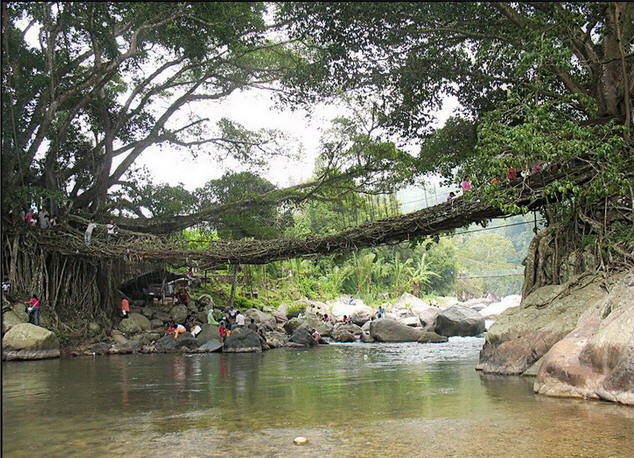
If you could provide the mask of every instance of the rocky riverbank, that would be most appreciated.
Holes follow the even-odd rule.
[[[89,328],[95,336],[79,344],[60,348],[52,332],[26,323],[27,317],[19,303],[3,313],[3,359],[10,360],[47,358],[60,356],[178,352],[187,353],[220,351],[229,352],[254,352],[283,347],[310,346],[316,344],[308,330],[315,329],[322,337],[321,342],[414,342],[429,343],[444,342],[452,335],[479,335],[485,330],[485,319],[476,311],[491,305],[491,300],[458,304],[455,299],[446,299],[440,305],[428,303],[410,294],[404,294],[393,304],[385,302],[383,315],[379,318],[375,309],[357,300],[351,305],[347,297],[327,303],[304,300],[264,311],[253,309],[244,311],[248,323],[252,318],[257,326],[258,333],[246,328],[236,331],[221,345],[217,326],[202,324],[202,332],[195,337],[188,333],[181,334],[177,339],[165,335],[165,325],[171,320],[182,322],[189,313],[195,312],[202,323],[210,308],[216,309],[209,296],[202,296],[187,306],[170,304],[150,306],[133,305],[129,316],[118,323],[115,329],[104,331],[95,323],[90,323]],[[349,323],[341,323],[344,316],[350,319]],[[48,342],[46,348],[40,344],[41,339]],[[330,321],[322,320],[325,315],[330,316]]]
[[[634,361],[633,357],[634,339],[634,272],[618,272],[603,278],[592,272],[581,275],[564,284],[539,288],[524,298],[519,307],[511,308],[504,312],[490,328],[480,355],[480,362],[477,368],[487,373],[535,375],[534,392],[551,396],[602,399],[634,406]]]

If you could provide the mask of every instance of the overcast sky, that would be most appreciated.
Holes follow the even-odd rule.
[[[247,91],[240,91],[221,101],[205,104],[196,104],[195,111],[213,119],[226,117],[253,130],[264,128],[280,130],[289,137],[290,149],[302,153],[300,160],[277,158],[272,159],[269,170],[256,171],[281,188],[311,179],[315,159],[318,153],[321,130],[329,126],[330,120],[345,113],[346,108],[341,105],[321,104],[315,107],[311,117],[304,111],[279,110],[275,108],[268,91],[254,89]],[[148,166],[157,183],[164,182],[174,186],[182,182],[187,190],[192,190],[205,184],[208,180],[219,178],[227,168],[204,153],[195,158],[187,151],[175,151],[169,147],[152,147],[143,153],[137,164]],[[438,119],[436,125],[440,127],[458,106],[454,99],[447,99],[442,109],[436,115]],[[418,150],[418,145],[410,144],[408,150],[415,155]]]

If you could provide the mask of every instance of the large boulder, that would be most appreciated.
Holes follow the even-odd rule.
[[[350,317],[351,321],[356,325],[361,326],[367,322],[372,320],[376,314],[375,310],[367,306],[363,306],[353,312]]]
[[[275,318],[270,314],[261,311],[257,309],[249,309],[243,313],[246,317],[248,323],[252,319],[260,328],[272,331],[277,329],[277,323]]]
[[[201,331],[196,337],[196,339],[200,345],[201,345],[211,340],[219,340],[220,336],[219,335],[219,327],[217,326],[206,324],[201,325]]]
[[[330,305],[332,318],[338,320],[342,320],[344,315],[350,318],[356,316],[356,319],[353,319],[354,322],[361,325],[373,317],[376,312],[373,308],[366,305],[359,299],[355,299],[354,304],[350,304],[342,300],[333,301]]]
[[[305,299],[294,302],[294,304],[300,304],[305,305],[304,314],[311,314],[316,315],[319,313],[322,315],[330,313],[328,305],[322,302],[318,301],[308,300]]]
[[[288,336],[284,333],[276,331],[263,332],[265,341],[268,344],[270,348],[277,348],[285,346],[288,341]]]
[[[200,344],[200,343],[192,334],[188,332],[184,332],[184,333],[179,334],[176,340],[178,340],[177,341],[181,347],[193,348],[197,348]]]
[[[169,312],[161,311],[156,311],[154,314],[154,319],[157,319],[165,323],[171,320],[171,316]]]
[[[333,328],[333,333],[346,331],[350,333],[356,337],[360,336],[363,332],[362,328],[356,324],[350,323],[336,323]]]
[[[370,326],[370,334],[375,341],[382,342],[417,342],[421,336],[421,330],[407,326],[396,320],[385,318],[381,318],[372,322]]]
[[[394,304],[391,310],[407,309],[414,315],[418,315],[422,311],[430,307],[430,304],[422,299],[409,293],[403,293],[399,298]]]
[[[485,332],[485,322],[483,317],[476,311],[471,308],[455,305],[443,311],[438,315],[436,321],[435,332],[444,336],[475,336]]]
[[[171,335],[166,335],[161,338],[155,342],[155,350],[158,352],[174,352],[180,350],[180,345],[178,341]]]
[[[232,335],[226,337],[223,348],[223,352],[235,353],[246,352],[261,352],[262,350],[260,339],[254,331],[248,328],[237,328],[230,334]]]
[[[330,336],[333,330],[333,322],[325,322],[317,316],[313,314],[307,314],[301,318],[293,318],[284,323],[283,327],[287,334],[292,335],[297,329],[301,327],[309,329],[314,329],[323,336]]]
[[[292,335],[298,328],[307,326],[303,318],[292,318],[285,322],[283,326],[285,331],[288,333],[286,334]]]
[[[118,329],[126,334],[135,334],[142,331],[142,329],[137,320],[134,320],[130,318],[124,318],[119,324]]]
[[[276,321],[276,323],[283,324],[287,322],[288,320],[287,315],[286,317],[286,312],[282,312],[282,311],[277,310],[272,313],[272,314]]]
[[[480,353],[480,361],[477,368],[487,373],[510,374],[522,374],[537,362],[558,342],[575,329],[582,314],[591,307],[596,307],[605,297],[606,293],[599,283],[591,277],[575,277],[565,284],[545,286],[537,289],[523,299],[520,306],[507,309],[499,316],[494,324],[489,328],[484,345]]]
[[[535,391],[541,394],[557,396],[602,399],[634,406],[634,272],[617,279],[603,295],[602,299],[593,303],[579,318],[574,329],[551,347],[541,360],[534,386]]]
[[[126,344],[129,341],[123,335],[119,334],[112,334],[112,338],[115,343],[115,344],[122,345]]]
[[[419,327],[421,324],[419,318],[416,316],[405,316],[407,317],[400,318],[399,321],[403,324],[407,326],[414,327]]]
[[[10,310],[3,313],[2,316],[2,331],[3,335],[13,327],[16,325],[28,322],[28,317],[25,319],[18,315],[14,310]]]
[[[128,318],[136,322],[141,330],[144,331],[150,330],[152,326],[150,320],[145,316],[141,314],[133,313],[131,313]]]
[[[155,318],[150,321],[151,327],[151,329],[160,329],[164,327],[164,323],[162,320]]]
[[[12,327],[4,336],[2,340],[3,359],[37,359],[59,357],[60,353],[60,344],[55,334],[48,330],[38,326],[28,323],[20,323]]]
[[[188,308],[184,305],[176,305],[170,309],[170,315],[173,320],[177,323],[183,323],[186,319],[189,313],[189,312]]]
[[[344,329],[340,328],[333,332],[332,337],[336,342],[355,342],[356,340],[355,336],[349,331]]]
[[[197,350],[201,351],[210,352],[214,352],[221,351],[223,346],[223,345],[219,340],[215,339],[211,339],[206,342],[198,347]]]
[[[435,329],[436,323],[437,318],[441,311],[441,309],[437,307],[432,306],[428,306],[424,308],[417,308],[417,314],[418,318],[423,329],[432,331]]]
[[[505,311],[506,309],[519,306],[521,301],[521,295],[511,295],[503,298],[500,301],[491,303],[480,311],[480,313],[483,317],[487,318],[491,317],[491,318],[495,317]]]
[[[424,331],[423,333],[422,331],[420,338],[418,339],[418,343],[443,343],[448,341],[448,337],[439,335],[434,332],[430,331]]]
[[[314,339],[311,333],[304,327],[300,327],[293,333],[289,341],[299,345],[306,346],[306,347],[313,346],[316,344]]]

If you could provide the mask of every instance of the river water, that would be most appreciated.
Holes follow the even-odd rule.
[[[474,370],[483,338],[452,338],[445,344],[334,344],[311,349],[279,349],[257,354],[135,355],[3,363],[3,402],[2,449],[4,457],[76,456],[464,456],[633,456],[633,408],[603,402],[548,398],[532,394],[532,378],[482,375]],[[310,443],[299,446],[292,443],[296,436],[305,436]]]

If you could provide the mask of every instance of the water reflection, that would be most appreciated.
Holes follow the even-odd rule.
[[[632,450],[632,409],[612,404],[547,398],[533,394],[532,379],[484,375],[474,370],[482,339],[462,338],[443,344],[350,344],[325,346],[309,350],[280,349],[258,354],[135,355],[3,364],[3,451],[5,456],[110,455],[142,456],[165,455],[216,456],[220,455],[327,456],[498,455],[512,445],[513,455],[630,455]],[[293,447],[292,439],[298,435],[308,436],[312,442],[304,448]]]

